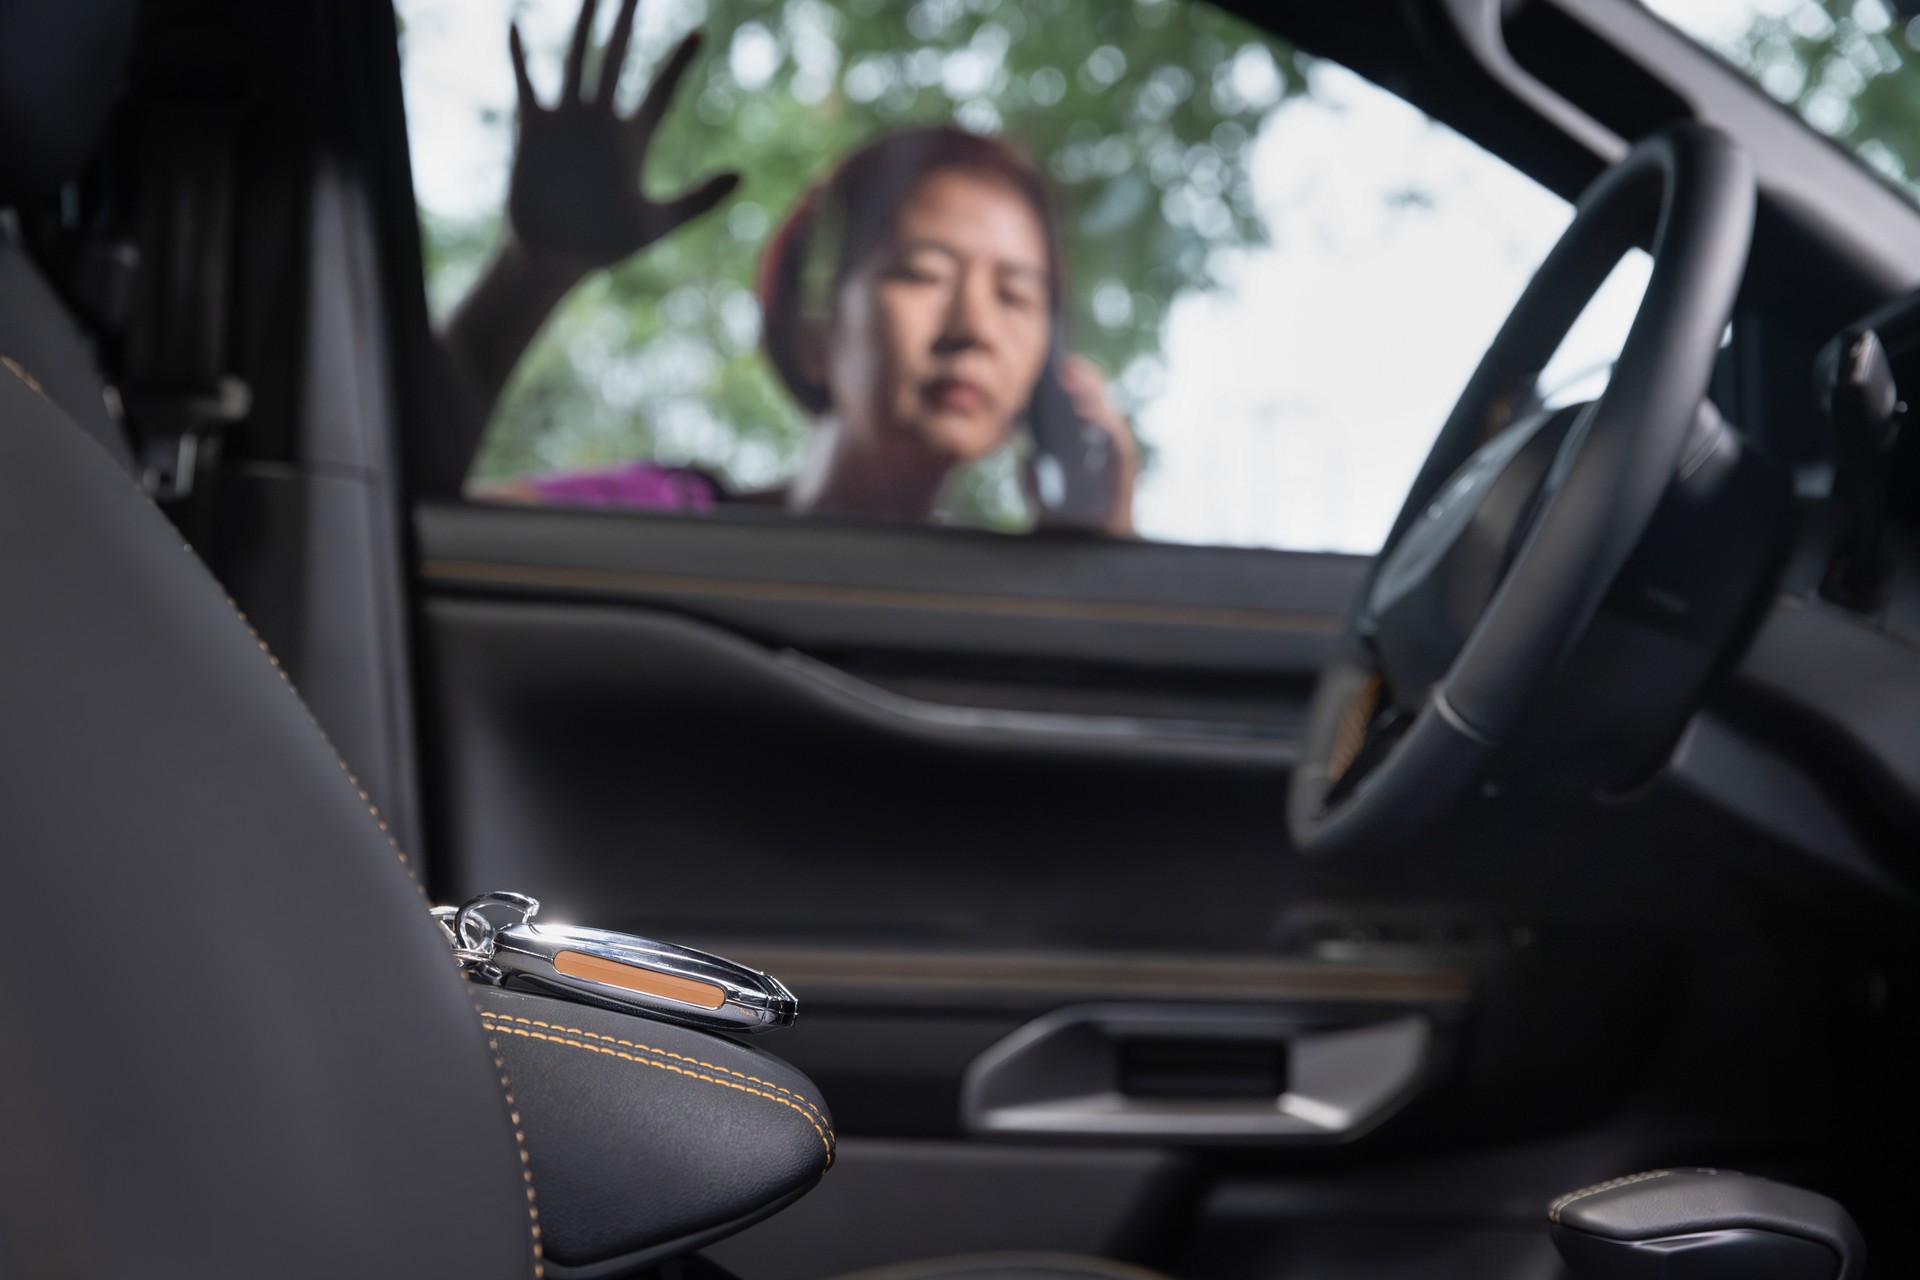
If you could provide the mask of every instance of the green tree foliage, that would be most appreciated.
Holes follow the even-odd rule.
[[[1790,106],[1816,128],[1844,144],[1912,196],[1920,197],[1920,74],[1915,73],[1916,47],[1920,47],[1920,26],[1899,18],[1883,0],[1803,0],[1774,12],[1759,12],[1740,30],[1724,37],[1700,30],[1719,53],[1755,79],[1771,96]],[[1684,5],[1662,0],[1655,5],[1685,29],[1689,26]]]
[[[741,170],[745,185],[721,210],[581,288],[523,363],[492,429],[475,474],[486,477],[648,456],[709,466],[742,488],[769,484],[789,474],[802,456],[809,427],[759,359],[752,282],[764,240],[799,193],[839,156],[889,126],[946,120],[1016,139],[1047,168],[1061,196],[1073,288],[1072,343],[1113,374],[1123,403],[1150,397],[1160,376],[1158,341],[1168,306],[1182,290],[1212,288],[1219,252],[1262,242],[1249,176],[1250,146],[1268,112],[1305,85],[1307,60],[1289,47],[1208,6],[1172,0],[687,0],[640,53],[649,66],[688,25],[702,24],[709,39],[656,146],[651,181],[662,191],[723,167]],[[497,216],[470,225],[427,221],[428,263],[441,304],[476,272],[498,233]],[[994,524],[1011,523],[1009,460],[977,477],[965,515]],[[533,53],[557,63],[557,48]]]

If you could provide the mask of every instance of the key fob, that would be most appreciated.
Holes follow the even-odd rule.
[[[576,926],[534,923],[538,901],[520,894],[494,893],[478,896],[459,908],[437,907],[432,910],[467,975],[474,980],[712,1031],[752,1034],[791,1025],[797,1017],[797,999],[777,978],[709,953],[634,935]]]

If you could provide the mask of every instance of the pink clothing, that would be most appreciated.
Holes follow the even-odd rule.
[[[528,476],[523,481],[543,503],[605,506],[667,511],[708,512],[729,496],[714,477],[696,468],[670,466],[647,461],[635,461],[608,468]]]

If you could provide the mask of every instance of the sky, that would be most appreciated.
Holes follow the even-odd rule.
[[[1755,16],[1780,16],[1796,8],[1810,7],[1815,0],[1642,0],[1646,7],[1703,43],[1718,46],[1739,36]],[[1866,0],[1877,5],[1880,0]]]
[[[1377,550],[1441,423],[1511,305],[1571,217],[1567,203],[1393,96],[1339,67],[1323,65],[1309,96],[1288,99],[1269,120],[1257,143],[1251,171],[1272,244],[1244,256],[1229,292],[1181,298],[1168,321],[1163,349],[1169,373],[1165,394],[1139,415],[1138,427],[1159,451],[1158,465],[1139,493],[1136,513],[1143,533],[1179,541],[1361,552]],[[1647,259],[1638,253],[1606,285],[1543,379],[1549,387],[1617,355],[1646,277]],[[1429,196],[1429,203],[1408,205],[1393,198],[1411,187]]]
[[[1250,169],[1270,244],[1238,255],[1224,291],[1184,295],[1174,303],[1161,338],[1165,380],[1140,396],[1134,425],[1155,456],[1135,498],[1140,535],[1173,542],[1363,552],[1377,550],[1438,428],[1505,314],[1571,216],[1566,202],[1383,90],[1333,64],[1322,63],[1307,95],[1289,98],[1270,116],[1255,145]],[[505,36],[509,14],[517,13],[532,50],[560,47],[577,11],[573,0],[402,0],[407,108],[419,202],[438,215],[471,216],[500,206],[509,159],[509,134],[486,120],[511,114],[514,92]],[[1548,372],[1548,386],[1616,356],[1646,280],[1648,261],[1637,250],[1597,296]],[[692,19],[690,1],[642,3],[636,43],[642,54],[660,48]],[[1732,22],[1756,0],[1697,0]],[[534,58],[535,85],[550,93],[557,75],[550,58]]]

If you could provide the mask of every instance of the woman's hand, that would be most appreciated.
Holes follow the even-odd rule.
[[[1117,462],[1113,505],[1101,526],[1103,532],[1113,536],[1129,537],[1134,535],[1132,503],[1138,468],[1138,451],[1132,431],[1125,417],[1113,403],[1104,374],[1092,360],[1078,355],[1069,355],[1060,363],[1059,378],[1078,417],[1099,427],[1108,437]]]
[[[579,279],[595,269],[612,266],[713,209],[739,184],[738,173],[717,174],[670,199],[656,202],[644,190],[644,171],[652,141],[679,85],[699,49],[700,32],[689,34],[667,58],[635,113],[623,118],[615,108],[616,90],[627,56],[638,0],[623,0],[593,87],[585,84],[585,67],[598,0],[583,0],[566,58],[561,93],[551,108],[540,104],[528,73],[525,49],[516,23],[510,30],[509,42],[518,91],[518,135],[506,212],[515,247],[536,266]]]
[[[474,286],[449,318],[441,338],[453,394],[443,435],[424,469],[423,483],[433,492],[457,493],[511,373],[547,319],[572,288],[595,269],[616,264],[715,207],[739,184],[737,174],[719,174],[662,203],[646,196],[642,180],[651,142],[700,44],[696,31],[671,53],[633,116],[621,117],[614,107],[616,89],[628,50],[638,0],[624,0],[591,92],[584,85],[584,71],[597,0],[583,0],[565,63],[562,92],[552,108],[541,105],[528,76],[525,49],[516,25],[508,39],[518,88],[519,126],[507,208],[507,233]]]

